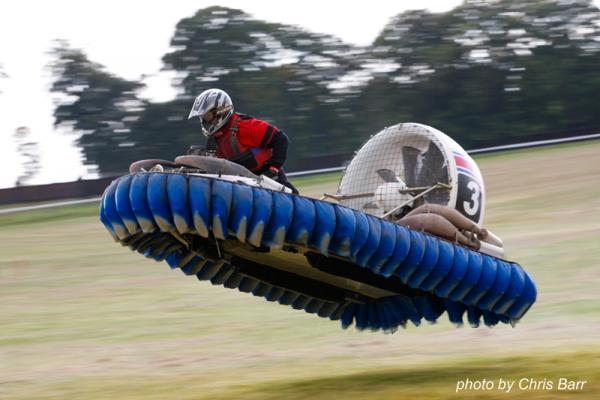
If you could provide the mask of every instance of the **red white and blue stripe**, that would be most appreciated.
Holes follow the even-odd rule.
[[[477,173],[475,168],[472,162],[465,154],[453,151],[454,158],[458,172],[477,178],[479,174]]]

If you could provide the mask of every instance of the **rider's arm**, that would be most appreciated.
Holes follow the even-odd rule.
[[[289,143],[288,136],[282,131],[274,127],[269,126],[261,144],[261,147],[266,148],[271,148],[273,151],[272,155],[269,161],[269,164],[277,168],[281,168],[286,160]]]

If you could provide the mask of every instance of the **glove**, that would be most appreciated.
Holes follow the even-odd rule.
[[[279,169],[273,166],[269,166],[267,170],[263,173],[263,175],[271,179],[276,180],[278,177],[279,173]]]

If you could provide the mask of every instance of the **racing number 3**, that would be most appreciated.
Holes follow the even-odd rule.
[[[467,183],[467,187],[471,192],[471,197],[469,202],[465,201],[463,203],[463,207],[466,213],[470,215],[474,215],[478,212],[480,205],[480,187],[475,181],[471,180]]]
[[[458,185],[459,187],[456,206],[457,210],[473,221],[478,223],[481,212],[481,201],[482,197],[481,188],[477,181],[468,176],[463,174],[459,174]]]

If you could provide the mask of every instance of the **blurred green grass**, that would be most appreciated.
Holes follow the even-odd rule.
[[[0,398],[16,399],[47,398],[123,399],[268,398],[462,398],[555,398],[566,397],[599,398],[598,378],[600,350],[600,295],[596,285],[600,276],[600,204],[598,194],[600,141],[501,154],[476,158],[486,179],[488,197],[486,225],[505,240],[509,258],[520,262],[538,284],[539,300],[515,329],[506,326],[457,329],[444,320],[436,325],[411,326],[393,335],[340,329],[338,324],[238,292],[211,285],[133,253],[115,244],[97,219],[97,205],[84,205],[0,216]],[[591,383],[581,392],[534,391],[505,394],[494,392],[453,392],[457,379],[484,377],[494,378],[523,377],[588,379]],[[338,174],[298,183],[302,192],[335,191]]]
[[[312,185],[325,184],[329,185],[334,188],[336,187],[339,180],[342,175],[342,171],[338,172],[332,172],[319,174],[315,175],[294,177],[290,177],[291,182],[295,185],[306,190]]]
[[[238,388],[236,397],[247,399],[304,399],[308,398],[329,399],[357,399],[374,398],[378,399],[421,398],[449,398],[447,397],[501,399],[508,398],[555,398],[561,395],[571,396],[585,393],[584,397],[593,398],[593,393],[600,393],[600,352],[563,355],[533,355],[491,359],[474,359],[457,363],[447,363],[428,367],[402,368],[299,381],[262,384],[252,388]],[[468,378],[473,381],[492,381],[494,386],[491,390],[457,390],[457,383]],[[566,379],[570,381],[586,381],[582,385],[586,392],[576,391],[558,390],[559,379]],[[523,382],[520,388],[519,383],[522,378],[538,381],[546,380],[552,382],[552,389],[547,386],[542,389],[532,390],[527,387],[528,382]],[[498,384],[500,379],[515,382],[510,390],[500,390]],[[233,398],[231,391],[222,397],[217,394],[213,398]]]
[[[84,204],[55,207],[47,209],[39,209],[28,211],[0,215],[0,229],[6,228],[14,225],[36,223],[51,222],[59,222],[65,219],[94,216],[98,214],[99,207],[99,203],[90,203]]]
[[[568,398],[596,399],[600,389],[600,353],[596,352],[591,354],[587,352],[555,355],[541,354],[496,358],[492,359],[476,358],[466,361],[444,362],[434,365],[377,370],[348,374],[326,373],[325,376],[302,380],[294,379],[243,384],[235,384],[225,389],[206,384],[208,378],[189,373],[156,375],[150,379],[142,374],[132,375],[126,380],[115,377],[94,377],[65,382],[40,392],[31,392],[37,399],[52,399],[56,393],[68,393],[74,398],[106,398],[115,397],[121,399],[212,399],[216,400],[235,399],[349,399],[398,399],[403,398],[426,399],[435,398],[484,399],[545,399]],[[457,383],[466,379],[493,381],[494,387],[487,390],[457,390]],[[524,378],[537,382],[541,381],[552,382],[552,388],[530,389],[525,386],[519,387],[519,382]],[[558,390],[559,379],[574,381],[584,381],[582,390]],[[497,387],[500,379],[515,382],[509,391]],[[212,376],[216,381],[220,376]]]

